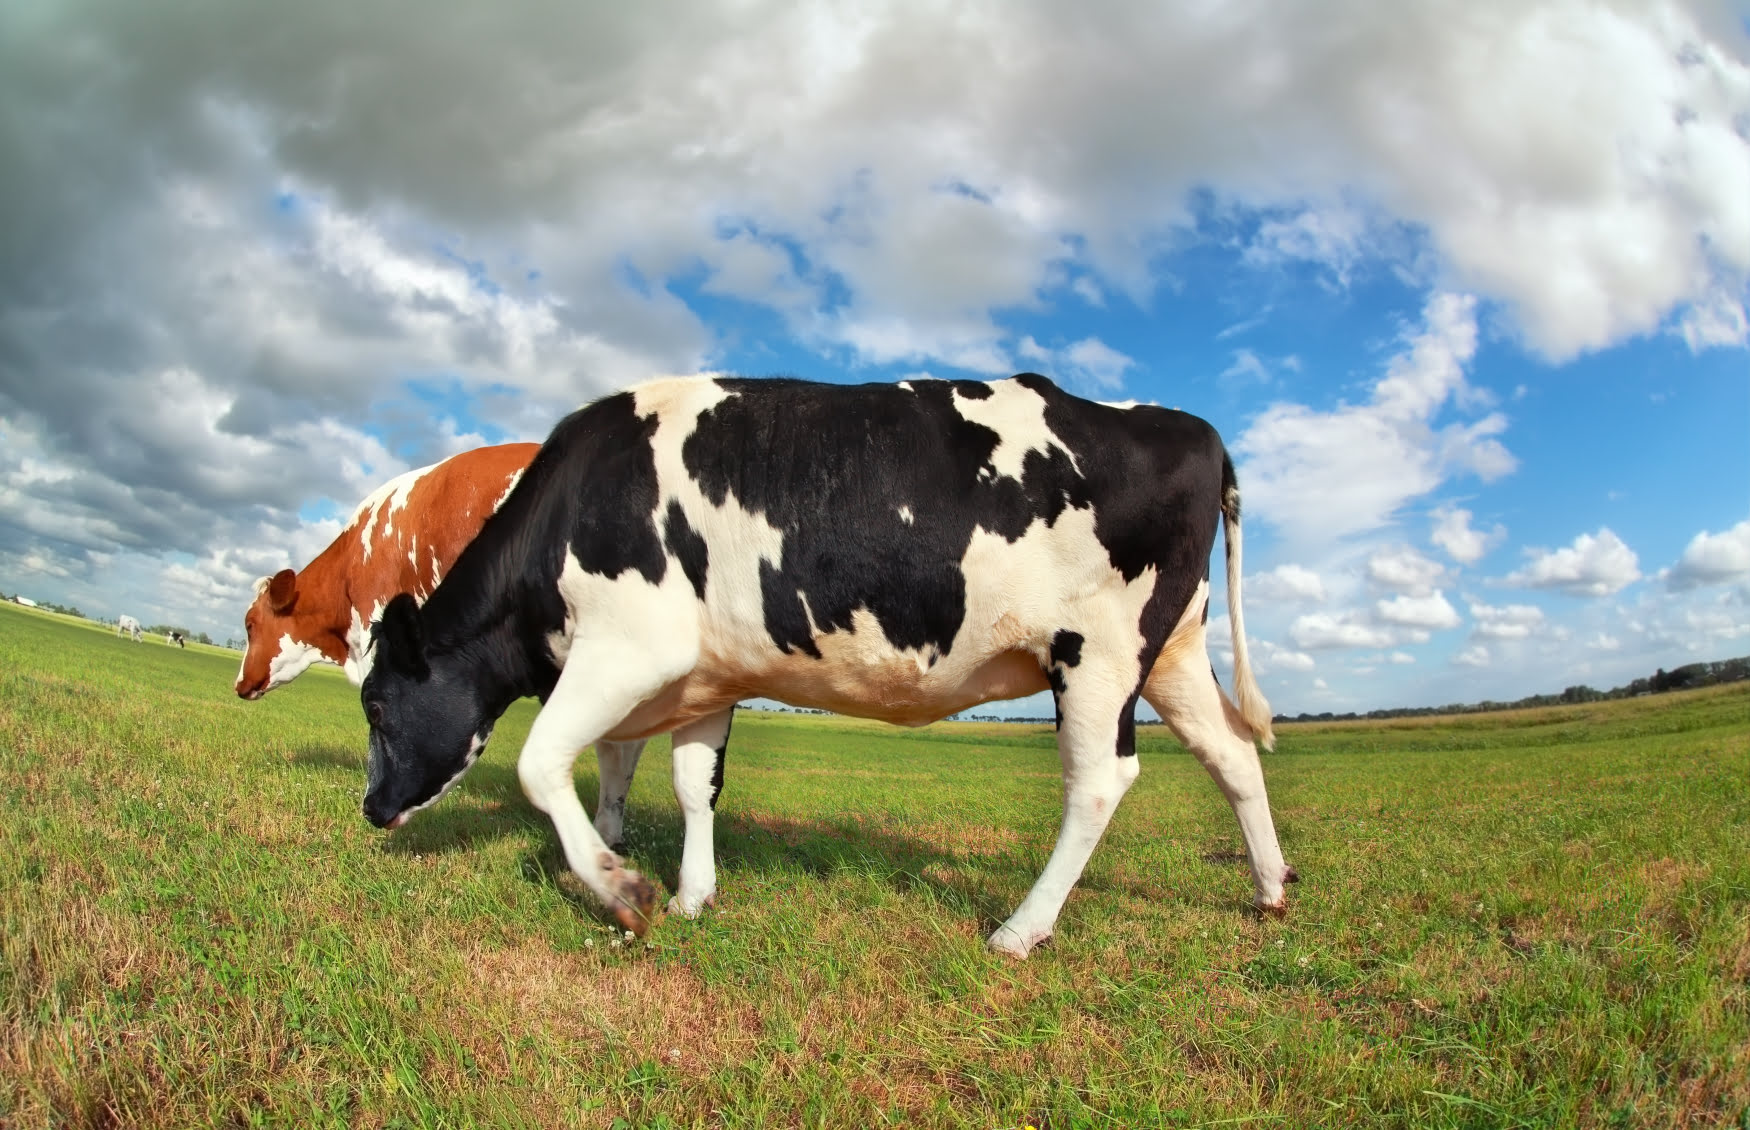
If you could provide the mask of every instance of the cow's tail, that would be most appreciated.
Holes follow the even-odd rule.
[[[1231,458],[1224,450],[1221,506],[1226,546],[1227,597],[1234,658],[1234,692],[1238,712],[1266,750],[1274,748],[1271,709],[1256,681],[1250,665],[1243,619],[1242,594],[1242,542],[1240,496]]]

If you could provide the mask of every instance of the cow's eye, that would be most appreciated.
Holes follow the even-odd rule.
[[[372,727],[381,727],[385,717],[384,705],[379,701],[372,701],[366,705],[367,720]]]

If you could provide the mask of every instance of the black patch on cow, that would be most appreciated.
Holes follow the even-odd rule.
[[[1116,748],[1116,755],[1121,758],[1135,756],[1136,752],[1135,741],[1135,711],[1138,695],[1133,693],[1127,702],[1120,716]]]
[[[730,724],[726,729],[722,740],[715,749],[715,756],[711,782],[712,789],[709,804],[710,808],[714,811],[724,783],[725,760],[729,734],[733,724],[733,708],[732,706]]]
[[[855,610],[867,609],[894,647],[947,654],[965,615],[966,581],[959,566],[976,529],[1014,541],[1037,519],[1054,524],[1067,508],[1091,506],[1096,495],[1062,448],[1026,453],[1020,480],[995,474],[989,462],[1001,438],[994,430],[966,419],[955,409],[954,398],[987,399],[992,390],[981,382],[915,381],[909,389],[893,385],[829,386],[790,380],[717,380],[732,395],[700,415],[682,450],[684,466],[711,504],[721,506],[729,495],[784,534],[782,561],[760,566],[765,627],[777,648],[819,656],[812,632],[851,631]],[[1105,458],[1105,422],[1095,419],[1062,440],[1084,468]],[[1118,411],[1064,397],[1086,410],[1117,417]]]
[[[571,547],[584,571],[611,579],[635,569],[651,584],[658,584],[666,573],[666,556],[652,517],[658,506],[658,485],[654,450],[650,442],[659,421],[655,416],[639,417],[631,394],[621,394],[595,403],[566,418],[555,430],[549,446],[573,431],[579,439],[570,446],[569,470],[589,469],[589,478],[567,484],[574,492],[576,518],[571,535]]]
[[[1221,685],[1219,677],[1216,672],[1212,664],[1210,669],[1212,677],[1219,689]]]
[[[699,600],[704,601],[708,560],[707,545],[703,537],[688,521],[679,500],[671,500],[665,514],[663,538],[668,552],[678,559]]]
[[[1209,600],[1205,598],[1200,616],[1200,623],[1205,626],[1207,625],[1209,616]]]
[[[1049,661],[1052,666],[1074,667],[1079,665],[1084,638],[1080,633],[1067,630],[1059,630],[1054,635],[1049,651]]]

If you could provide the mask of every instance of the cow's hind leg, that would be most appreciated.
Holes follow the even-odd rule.
[[[1254,903],[1263,914],[1282,914],[1286,907],[1283,885],[1298,878],[1284,862],[1274,828],[1261,767],[1252,732],[1217,683],[1207,659],[1201,623],[1182,624],[1159,656],[1143,689],[1143,696],[1157,711],[1174,734],[1205,767],[1228,800],[1238,820],[1255,884]]]
[[[625,854],[624,813],[629,790],[645,743],[642,739],[622,742],[602,739],[595,742],[599,770],[598,785],[598,804],[593,824],[601,839],[617,854]]]
[[[1043,871],[1022,904],[987,940],[991,950],[1025,958],[1035,946],[1051,937],[1058,915],[1122,798],[1139,773],[1130,718],[1139,674],[1135,654],[1103,656],[1083,648],[1074,667],[1055,662],[1050,670],[1059,714],[1058,746],[1064,778],[1064,813],[1058,841]]]
[[[722,786],[724,759],[733,712],[732,707],[679,728],[674,734],[673,773],[675,792],[683,813],[685,829],[678,893],[668,902],[669,911],[695,918],[714,898],[716,888],[713,837],[715,805]]]

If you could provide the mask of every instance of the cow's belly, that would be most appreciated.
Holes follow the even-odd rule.
[[[670,731],[750,697],[766,697],[795,706],[881,720],[900,725],[919,726],[986,702],[1023,697],[1050,687],[1037,658],[1023,650],[1006,650],[973,665],[940,662],[922,667],[911,656],[895,652],[886,662],[856,663],[835,662],[830,652],[818,658],[796,652],[763,666],[756,672],[705,661],[699,668],[640,705],[606,736],[615,741],[645,738]]]

